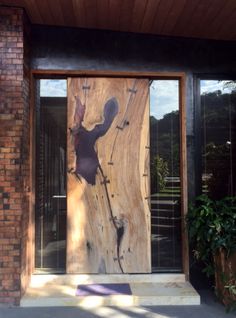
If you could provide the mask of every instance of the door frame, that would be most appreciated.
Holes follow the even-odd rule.
[[[182,249],[182,262],[183,272],[187,280],[189,280],[189,258],[188,235],[185,221],[188,209],[188,199],[187,176],[187,156],[186,133],[186,74],[183,72],[142,72],[132,71],[92,70],[75,70],[71,71],[57,70],[31,70],[30,83],[30,165],[30,208],[29,231],[29,258],[31,259],[28,272],[33,273],[35,268],[35,255],[34,251],[35,241],[35,160],[36,138],[35,111],[36,101],[38,97],[36,85],[38,79],[44,79],[48,78],[53,79],[66,79],[69,77],[104,77],[141,78],[171,80],[179,80],[179,99],[180,121],[180,167],[181,189],[181,227]]]

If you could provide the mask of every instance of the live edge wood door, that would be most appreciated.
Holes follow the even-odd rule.
[[[151,272],[150,248],[150,226],[149,191],[149,81],[144,79],[105,78],[69,78],[68,82],[67,145],[67,237],[67,273],[146,273]]]

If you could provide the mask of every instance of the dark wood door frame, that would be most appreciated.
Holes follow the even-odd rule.
[[[35,163],[34,165],[35,157],[35,105],[36,95],[35,84],[37,79],[50,78],[50,79],[57,78],[66,79],[69,77],[90,77],[132,77],[153,79],[174,79],[179,80],[179,96],[180,118],[180,139],[181,137],[180,151],[181,155],[180,158],[181,196],[182,233],[182,259],[183,271],[188,281],[189,277],[189,257],[188,236],[186,228],[185,218],[187,213],[188,204],[187,173],[187,157],[186,134],[186,74],[183,72],[151,72],[123,71],[95,70],[97,71],[89,70],[76,70],[72,71],[52,70],[31,70],[31,76],[30,87],[31,87],[30,110],[30,128],[31,126],[30,156],[31,160],[30,165],[31,187],[30,200],[30,210],[31,212],[29,238],[31,248],[30,248],[32,260],[32,273],[34,269],[34,218],[35,196]]]

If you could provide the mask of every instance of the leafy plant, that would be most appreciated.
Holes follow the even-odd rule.
[[[195,204],[191,204],[188,212],[187,221],[189,233],[189,238],[191,243],[194,248],[194,256],[205,264],[204,272],[209,276],[213,274],[218,275],[217,280],[219,277],[219,271],[215,265],[217,259],[223,260],[219,256],[220,252],[224,257],[226,262],[231,255],[236,252],[236,197],[226,197],[220,200],[212,200],[206,195],[202,195],[197,198]],[[218,285],[223,287],[222,295],[226,295],[225,290],[228,290],[227,297],[231,297],[234,303],[235,291],[235,279],[231,279],[235,274],[234,272],[224,279],[220,278],[221,282]]]
[[[232,171],[232,167],[229,165],[231,152],[230,145],[226,144],[216,145],[212,142],[207,144],[205,150],[204,159],[208,161],[206,165],[207,169],[207,172],[210,177],[207,181],[206,186],[207,184],[208,194],[212,199],[218,200],[228,195],[234,189],[229,188],[229,181],[231,177]],[[234,183],[232,180],[232,188]],[[232,174],[233,180],[235,178]]]
[[[153,192],[158,192],[164,189],[166,184],[166,177],[167,177],[169,173],[168,164],[164,159],[157,155],[157,156],[154,157],[151,163],[151,180]]]

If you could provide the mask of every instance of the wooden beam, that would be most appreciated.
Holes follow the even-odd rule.
[[[179,94],[180,116],[180,151],[181,155],[180,160],[180,168],[181,190],[181,214],[182,218],[181,221],[182,243],[182,257],[183,271],[186,275],[186,279],[189,280],[189,252],[188,235],[186,225],[186,217],[188,210],[188,198],[187,175],[187,155],[186,132],[186,97],[185,99],[186,91],[186,79],[184,75],[180,79]]]
[[[33,273],[35,266],[35,212],[36,194],[35,190],[36,174],[36,164],[35,166],[36,160],[36,103],[39,108],[39,87],[37,87],[37,81],[31,73],[30,80],[30,161],[30,216],[30,220],[29,224],[30,228],[31,252],[31,272]]]
[[[104,76],[113,77],[129,77],[146,78],[159,79],[163,78],[168,79],[179,79],[186,76],[184,72],[160,72],[142,71],[144,72],[136,71],[124,71],[102,70],[32,70],[32,74],[36,77],[41,78],[49,78],[56,77],[67,78],[68,76],[73,77],[85,77],[83,76],[100,77]]]

